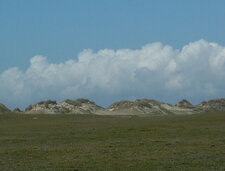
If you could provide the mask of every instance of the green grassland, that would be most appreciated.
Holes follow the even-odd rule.
[[[112,170],[179,170],[195,171],[202,170],[225,170],[225,113],[211,113],[209,114],[201,114],[181,116],[156,116],[152,117],[124,116],[106,116],[84,115],[56,115],[0,114],[0,170],[85,170],[103,170],[101,171]]]

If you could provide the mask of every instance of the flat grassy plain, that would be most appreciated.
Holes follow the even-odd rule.
[[[0,170],[92,170],[103,170],[101,171],[110,170],[138,170],[185,170],[189,171],[200,170],[225,170],[225,113],[211,113],[209,114],[201,114],[181,116],[159,116],[149,117],[127,116],[107,116],[85,115],[51,115],[17,114],[0,114]]]

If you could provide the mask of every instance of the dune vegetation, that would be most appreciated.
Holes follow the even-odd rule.
[[[149,117],[127,116],[108,116],[86,115],[56,115],[0,114],[0,170],[205,170],[225,170],[225,113],[208,113],[206,114],[186,115],[178,116],[174,115]]]

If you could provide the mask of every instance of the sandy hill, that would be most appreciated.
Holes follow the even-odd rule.
[[[106,109],[108,111],[115,114],[128,114],[126,115],[133,114],[159,114],[163,115],[172,114],[189,114],[193,113],[193,110],[189,108],[185,107],[181,105],[177,105],[173,106],[173,105],[158,101],[149,99],[137,99],[139,100],[131,101],[122,101],[114,103]],[[182,102],[177,103],[180,104],[184,102]]]
[[[11,112],[5,105],[1,104],[0,105],[0,113],[6,113]]]
[[[46,101],[42,101],[36,104],[32,105],[31,105],[25,109],[25,112],[28,113],[34,113],[53,114],[66,114],[64,113],[73,114],[90,114],[94,113],[98,110],[100,110],[103,108],[97,105],[93,102],[86,99],[69,100],[69,99],[58,104],[54,101],[50,100]]]
[[[39,103],[28,106],[25,111],[21,111],[18,108],[12,111],[15,113],[19,113],[23,112],[27,113],[48,114],[87,114],[110,115],[161,115],[176,114],[180,115],[201,113],[208,112],[217,112],[225,111],[225,99],[213,99],[208,101],[204,101],[197,105],[193,105],[185,99],[182,100],[175,105],[173,105],[166,103],[150,99],[139,99],[132,101],[128,101],[128,100],[116,102],[111,105],[107,108],[104,108],[87,99],[83,99],[71,100],[68,99],[60,103],[51,100],[38,102]],[[2,104],[0,104],[0,113],[6,113],[11,111],[8,108]]]

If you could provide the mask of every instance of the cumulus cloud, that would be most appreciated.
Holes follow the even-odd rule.
[[[42,56],[36,56],[31,58],[29,68],[23,72],[17,67],[8,69],[0,74],[0,101],[11,107],[24,106],[41,100],[52,99],[61,100],[69,98],[75,99],[78,98],[88,98],[95,101],[101,105],[107,105],[116,100],[143,98],[152,98],[173,103],[182,98],[187,98],[194,102],[213,97],[220,97],[225,96],[225,47],[204,40],[200,40],[189,44],[180,49],[175,49],[172,47],[158,42],[146,45],[139,49],[134,50],[130,49],[121,49],[117,50],[105,49],[95,52],[89,49],[83,51],[75,58],[60,64],[50,63],[46,57]]]

